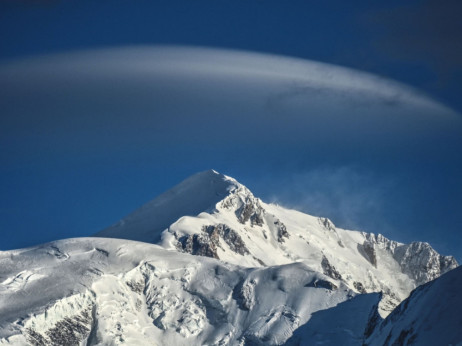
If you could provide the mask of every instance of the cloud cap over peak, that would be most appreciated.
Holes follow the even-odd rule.
[[[4,109],[2,128],[6,138],[12,133],[37,136],[45,141],[53,140],[71,142],[84,137],[93,148],[101,144],[105,150],[112,145],[125,145],[161,147],[167,139],[178,144],[207,145],[211,142],[229,147],[239,142],[243,145],[265,145],[276,142],[284,146],[308,149],[315,147],[318,152],[330,153],[335,148],[334,141],[342,146],[343,154],[355,156],[358,150],[365,154],[399,154],[411,151],[413,155],[421,151],[423,145],[426,151],[431,150],[430,142],[445,146],[454,141],[462,132],[460,116],[450,109],[403,85],[374,75],[323,63],[271,55],[228,50],[185,47],[139,47],[112,48],[44,56],[0,65],[0,101]],[[224,132],[232,135],[223,137]]]

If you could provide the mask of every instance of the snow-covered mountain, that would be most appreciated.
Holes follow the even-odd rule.
[[[215,258],[234,264],[247,267],[261,267],[301,262],[313,269],[334,279],[340,279],[351,289],[359,293],[383,292],[383,298],[379,307],[383,318],[395,308],[417,286],[427,282],[456,267],[457,263],[453,257],[440,255],[426,243],[418,242],[403,244],[390,240],[379,234],[343,230],[337,227],[327,218],[317,217],[263,202],[254,196],[250,190],[235,180],[210,169],[190,177],[169,191],[143,206],[119,222],[96,235],[103,237],[111,237],[158,243],[166,249]]]
[[[401,244],[376,234],[339,229],[329,220],[263,202],[236,180],[211,170],[194,175],[92,238],[68,239],[26,249],[0,252],[0,345],[236,345],[281,344],[306,345],[322,343],[333,345],[383,344],[387,342],[418,340],[412,335],[428,329],[433,319],[438,318],[433,336],[446,325],[453,331],[449,342],[462,342],[461,321],[449,322],[452,312],[462,308],[460,299],[454,297],[462,274],[453,257],[440,255],[426,243]],[[432,316],[430,309],[424,322],[416,317],[428,306],[439,314]],[[435,279],[432,283],[417,288],[410,298],[393,310],[415,287]],[[450,293],[450,302],[439,302],[446,292]],[[446,307],[451,315],[442,314]]]

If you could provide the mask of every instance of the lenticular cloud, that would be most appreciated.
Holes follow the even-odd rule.
[[[368,151],[367,146],[377,154],[382,149],[399,153],[406,152],[415,147],[418,152],[426,150],[415,143],[434,143],[443,137],[445,145],[461,134],[460,116],[450,109],[401,84],[369,74],[337,66],[305,60],[263,54],[226,50],[184,47],[124,47],[44,56],[0,65],[0,101],[3,106],[2,132],[8,133],[17,132],[67,143],[84,139],[94,147],[101,145],[107,147],[124,141],[147,146],[163,146],[167,140],[171,145],[189,143],[202,146],[211,144],[225,147],[237,142],[246,145],[265,146],[278,143],[289,148],[305,149],[316,146],[318,152],[332,152],[332,143],[345,152]]]

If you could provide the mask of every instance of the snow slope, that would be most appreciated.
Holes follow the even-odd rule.
[[[355,296],[342,282],[316,272],[302,263],[251,269],[228,264],[218,260],[165,250],[155,245],[118,239],[82,238],[59,241],[32,248],[0,253],[0,345],[23,345],[27,343],[37,345],[108,345],[117,344],[140,345],[169,345],[281,344],[285,342],[299,325],[305,324],[313,313],[330,308]],[[20,286],[11,284],[23,276]]]
[[[248,267],[260,267],[301,262],[331,278],[343,280],[349,288],[359,293],[384,292],[380,306],[380,313],[384,317],[398,305],[416,287],[456,267],[457,263],[453,257],[439,255],[428,243],[417,242],[406,245],[390,240],[379,234],[343,230],[336,227],[329,219],[311,216],[297,211],[266,203],[255,197],[250,190],[232,178],[211,170],[194,175],[109,228],[96,235],[101,236],[123,238],[157,243],[166,249],[221,259],[225,262]]]
[[[103,237],[121,238],[149,242],[155,242],[159,240],[160,233],[178,219],[183,216],[190,215],[196,215],[209,209],[225,197],[228,193],[228,189],[232,187],[232,181],[224,179],[213,171],[207,171],[192,176],[168,191],[143,206],[117,223],[98,233],[96,236]]]
[[[335,307],[314,313],[308,323],[307,323],[296,330],[291,338],[285,343],[289,346],[296,345],[326,345],[336,346],[340,345],[347,346],[362,345],[364,341],[367,328],[372,318],[377,312],[377,306],[380,300],[380,294],[376,293],[358,295],[350,300],[340,303]]]
[[[443,275],[437,279],[419,287],[388,316],[375,330],[366,342],[371,345],[406,345],[462,345],[462,296],[460,290],[462,286],[462,268],[459,267]]]

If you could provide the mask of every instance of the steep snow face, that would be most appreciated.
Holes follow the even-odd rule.
[[[226,262],[247,267],[260,267],[302,262],[317,271],[337,280],[342,280],[351,289],[359,293],[383,292],[383,298],[379,306],[380,314],[385,317],[417,286],[433,279],[457,266],[455,259],[449,256],[442,256],[425,243],[416,242],[408,245],[390,240],[379,234],[349,231],[338,228],[327,218],[316,217],[263,202],[252,194],[250,190],[233,179],[213,171],[207,171],[193,176],[132,214],[114,226],[102,231],[99,235],[155,242],[159,238],[158,243],[166,249],[219,259]]]
[[[176,186],[143,206],[112,226],[96,234],[99,237],[104,237],[119,238],[149,242],[157,242],[160,238],[161,232],[181,217],[189,215],[194,216],[202,212],[209,211],[218,202],[227,196],[230,190],[236,187],[237,183],[235,180],[218,173],[212,169],[192,176]]]
[[[300,325],[305,324],[314,313],[333,307],[356,296],[344,283],[317,272],[302,263],[252,269],[231,265],[218,260],[165,250],[155,245],[116,239],[91,238],[65,240],[27,249],[0,253],[0,291],[0,345],[86,345],[128,344],[133,345],[192,345],[261,344],[278,345],[284,343]],[[11,285],[19,277],[24,277],[21,285]],[[56,253],[66,254],[57,258]]]
[[[347,346],[355,346],[362,345],[369,325],[374,323],[374,317],[377,313],[377,306],[380,300],[380,293],[372,293],[359,295],[330,309],[319,311],[313,314],[309,322],[296,330],[291,338],[286,342],[286,346],[315,345],[336,346],[340,345]],[[335,320],[335,324],[328,323]]]
[[[445,274],[438,278],[419,287],[413,291],[409,298],[404,301],[381,323],[375,329],[365,344],[376,345],[460,345],[462,341],[462,297],[460,293],[460,288],[462,284],[462,268],[459,267]]]

